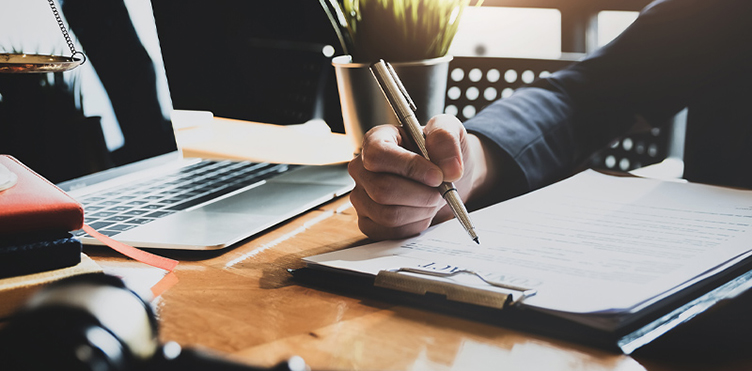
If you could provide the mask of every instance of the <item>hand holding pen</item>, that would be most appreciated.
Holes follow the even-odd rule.
[[[386,98],[389,102],[403,127],[419,150],[421,155],[426,159],[431,161],[425,144],[425,138],[421,127],[414,113],[417,108],[391,66],[382,60],[371,65],[371,70]],[[480,242],[464,205],[454,184],[450,182],[442,182],[437,190],[449,206],[457,219],[473,240],[478,243]]]

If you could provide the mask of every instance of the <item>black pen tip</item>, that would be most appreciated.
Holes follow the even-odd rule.
[[[480,238],[477,237],[473,238],[473,241],[477,244],[479,245],[480,244],[479,239]]]

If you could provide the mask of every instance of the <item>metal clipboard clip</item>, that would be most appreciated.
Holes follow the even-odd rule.
[[[440,272],[432,270],[408,267],[382,270],[376,275],[374,285],[380,287],[422,295],[429,293],[444,295],[449,300],[501,309],[516,304],[538,292],[534,289],[527,288],[486,279],[475,271],[463,269],[450,272]],[[483,289],[446,281],[439,281],[401,273],[409,273],[446,278],[461,274],[471,274],[489,285],[510,291],[505,293]]]

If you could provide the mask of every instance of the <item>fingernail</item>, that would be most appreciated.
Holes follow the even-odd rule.
[[[443,180],[443,173],[437,169],[429,169],[431,170],[427,171],[424,177],[424,183],[425,183],[430,186],[436,186],[440,185]]]

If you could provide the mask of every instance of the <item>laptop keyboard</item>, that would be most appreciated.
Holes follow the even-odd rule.
[[[79,201],[83,204],[85,212],[85,223],[99,232],[109,237],[185,209],[202,204],[227,194],[250,186],[293,169],[294,165],[247,162],[205,160],[162,176],[119,186],[86,196]],[[73,232],[77,236],[88,236],[83,230]]]

